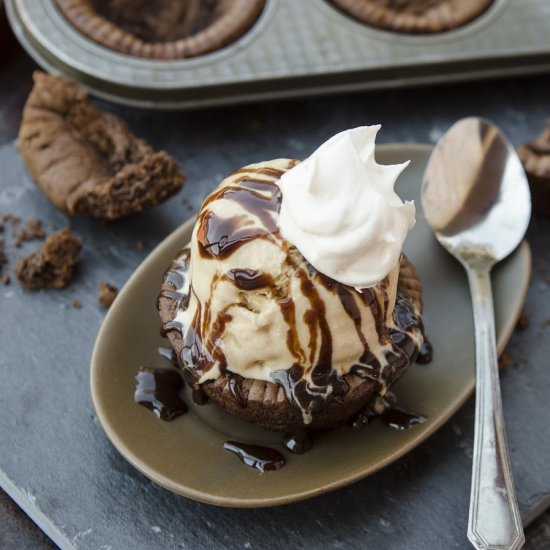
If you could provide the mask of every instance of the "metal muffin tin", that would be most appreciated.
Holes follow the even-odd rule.
[[[550,70],[550,2],[546,0],[496,0],[488,10],[470,24],[455,30],[435,35],[404,35],[375,29],[349,18],[326,0],[267,0],[264,10],[257,22],[243,37],[227,47],[200,57],[174,61],[156,61],[127,56],[105,48],[82,35],[60,13],[53,0],[5,0],[7,13],[16,36],[34,59],[48,71],[68,75],[82,82],[93,94],[124,104],[156,108],[186,108],[335,92],[359,90],[545,71]]]

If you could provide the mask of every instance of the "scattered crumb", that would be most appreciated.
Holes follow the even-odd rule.
[[[145,246],[143,240],[139,240],[136,242],[136,246],[137,250],[142,251],[144,250]]]
[[[72,304],[74,308],[78,310],[82,309],[82,305],[81,301],[77,299],[73,299]]]
[[[546,328],[550,326],[550,319],[545,319],[541,324],[541,328],[545,329]]]
[[[498,360],[499,366],[500,369],[504,369],[511,365],[513,361],[510,355],[505,351],[501,355]]]
[[[530,316],[525,313],[522,313],[519,318],[516,325],[516,328],[520,330],[524,330],[525,329],[529,326],[530,322]]]
[[[9,221],[13,227],[18,225],[20,223],[21,219],[20,217],[12,214],[6,214],[3,219],[4,219],[4,223],[5,222]]]
[[[74,236],[69,228],[65,228],[50,235],[41,248],[35,252],[21,259],[16,266],[14,271],[21,284],[30,289],[47,288],[45,287],[62,288],[69,283],[75,266],[78,261],[78,255],[82,245],[82,240]]]
[[[539,273],[546,284],[550,284],[550,276],[548,271],[548,267],[545,264],[541,263],[538,267]]]
[[[100,283],[99,292],[97,298],[98,302],[106,308],[110,307],[117,296],[118,290],[117,288],[105,282]]]
[[[6,286],[10,284],[11,280],[10,276],[7,274],[2,274],[1,279],[3,283],[4,286]]]
[[[11,234],[14,238],[16,236],[16,232],[15,227],[20,221],[19,217],[9,213],[0,217],[0,223],[1,227],[0,232],[1,233],[7,232],[7,227],[8,223],[10,223],[12,230]]]
[[[42,226],[42,221],[38,219],[28,221],[25,228],[22,228],[17,232],[15,246],[20,247],[23,242],[33,240],[39,240],[44,239],[46,235],[44,230]]]
[[[0,236],[0,272],[2,269],[2,267],[8,263],[8,259],[5,253],[5,243],[4,239]]]

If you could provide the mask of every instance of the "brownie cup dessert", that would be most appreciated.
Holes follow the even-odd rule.
[[[180,190],[185,180],[177,162],[164,151],[154,151],[150,145],[133,135],[122,121],[112,114],[99,111],[91,102],[86,92],[71,80],[57,76],[48,75],[37,71],[33,75],[34,87],[24,107],[19,136],[19,149],[30,175],[55,206],[71,215],[79,215],[110,219],[115,219],[135,213],[164,200]]]
[[[528,142],[518,148],[518,153],[522,162],[527,175],[531,190],[533,210],[537,213],[546,217],[550,217],[550,121],[548,121],[545,129],[534,141]]]
[[[368,25],[386,30],[402,33],[413,34],[430,34],[448,31],[463,26],[478,17],[490,7],[494,0],[330,0],[333,5],[352,17]]]
[[[72,25],[82,33],[102,46],[129,55],[148,59],[171,60],[199,56],[224,47],[236,40],[248,31],[258,18],[265,4],[265,0],[56,0],[57,6]]]
[[[403,203],[393,190],[394,181],[406,165],[382,166],[374,161],[374,140],[379,126],[355,128],[335,136],[304,161],[280,159],[247,166],[230,174],[203,202],[191,239],[173,261],[166,272],[158,302],[163,332],[170,342],[188,384],[228,412],[268,429],[295,434],[305,428],[322,429],[339,425],[384,394],[416,358],[423,341],[421,286],[416,270],[400,251],[408,230],[415,224],[413,203]]]

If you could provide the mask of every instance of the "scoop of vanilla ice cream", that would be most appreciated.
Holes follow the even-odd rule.
[[[198,383],[217,378],[225,370],[248,378],[273,382],[273,372],[286,370],[296,365],[303,370],[303,379],[313,387],[321,384],[322,373],[332,369],[337,375],[345,375],[354,367],[363,367],[384,385],[382,373],[392,349],[388,328],[395,328],[393,317],[399,268],[398,258],[391,261],[385,274],[377,270],[375,284],[369,279],[369,288],[360,291],[340,283],[315,269],[292,243],[281,235],[278,226],[281,203],[280,181],[302,165],[287,158],[247,166],[229,175],[203,203],[192,235],[189,274],[182,293],[189,296],[186,308],[177,311],[176,322],[185,328],[183,357],[189,357],[187,368],[197,368]],[[384,179],[385,194],[389,194],[390,183]],[[326,222],[333,228],[331,214]],[[422,337],[415,333],[419,346]],[[369,278],[374,269],[369,267]]]

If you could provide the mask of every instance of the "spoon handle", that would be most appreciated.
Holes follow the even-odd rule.
[[[468,531],[468,537],[475,548],[504,550],[521,548],[525,540],[513,483],[502,406],[499,378],[493,305],[490,274],[491,265],[466,265],[472,297],[475,329],[476,359],[476,400],[472,479]]]

